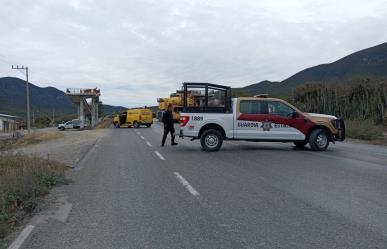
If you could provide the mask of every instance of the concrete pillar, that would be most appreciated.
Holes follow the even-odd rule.
[[[81,97],[80,106],[80,110],[79,108],[80,112],[79,110],[80,116],[79,114],[80,118],[79,118],[81,122],[81,128],[84,128],[85,121],[84,108],[84,103],[82,98]]]
[[[92,98],[91,105],[91,127],[94,127],[95,126],[97,121],[96,118],[96,105],[95,98]]]
[[[99,107],[98,109],[99,104],[98,99],[95,103],[95,115],[96,121],[98,124],[99,117],[98,115],[99,111]]]
[[[79,121],[80,119],[80,103],[76,103],[77,110],[77,114]]]

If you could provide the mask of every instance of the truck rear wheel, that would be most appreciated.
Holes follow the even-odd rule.
[[[223,142],[223,138],[220,132],[214,129],[211,129],[204,131],[200,138],[202,148],[204,151],[213,152],[218,151],[221,147]]]
[[[150,128],[152,124],[146,124],[146,127]]]
[[[325,151],[327,148],[329,144],[329,137],[328,132],[322,129],[317,129],[313,131],[312,132],[309,137],[309,143],[312,150],[317,151]]]

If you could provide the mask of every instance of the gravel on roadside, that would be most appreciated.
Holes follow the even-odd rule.
[[[108,129],[97,129],[95,130],[66,130],[62,132],[65,135],[62,138],[40,143],[36,144],[29,145],[21,148],[16,149],[15,152],[24,153],[30,155],[35,155],[54,160],[61,162],[65,164],[69,167],[76,167],[80,161],[90,149],[97,141],[99,139],[107,134]]]

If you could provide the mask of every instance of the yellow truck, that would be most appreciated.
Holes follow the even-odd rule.
[[[163,113],[167,110],[169,104],[172,104],[173,108],[172,112],[174,121],[177,122],[179,122],[180,118],[180,112],[182,109],[182,98],[179,96],[175,96],[177,97],[163,98],[158,98],[157,100],[159,104],[159,110],[156,115],[159,121],[161,121]]]
[[[169,104],[172,104],[173,108],[172,110],[173,118],[175,122],[179,122],[180,118],[180,112],[182,111],[183,101],[182,96],[173,96],[175,97],[163,98],[158,98],[157,100],[159,104],[159,110],[156,115],[157,119],[161,122],[162,117],[163,113],[167,110]],[[193,106],[194,104],[194,97],[190,95],[188,95],[187,102],[188,106]]]
[[[151,110],[146,108],[138,108],[136,109],[129,109],[118,114],[116,114],[113,120],[113,123],[116,128],[125,127],[131,127],[138,128],[142,125],[144,125],[149,128],[153,123],[153,118]]]

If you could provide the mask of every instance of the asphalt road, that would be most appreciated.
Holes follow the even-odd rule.
[[[226,142],[220,152],[214,153],[201,152],[199,142],[178,139],[179,145],[175,147],[160,147],[162,127],[156,124],[151,128],[127,129],[107,129],[108,135],[103,137],[75,170],[74,183],[65,187],[63,191],[72,210],[61,219],[51,218],[37,223],[22,248],[42,249],[63,248],[240,248],[360,248],[387,248],[387,147],[344,143],[338,143],[325,152],[314,152],[307,150],[296,150],[292,144],[270,143]]]

